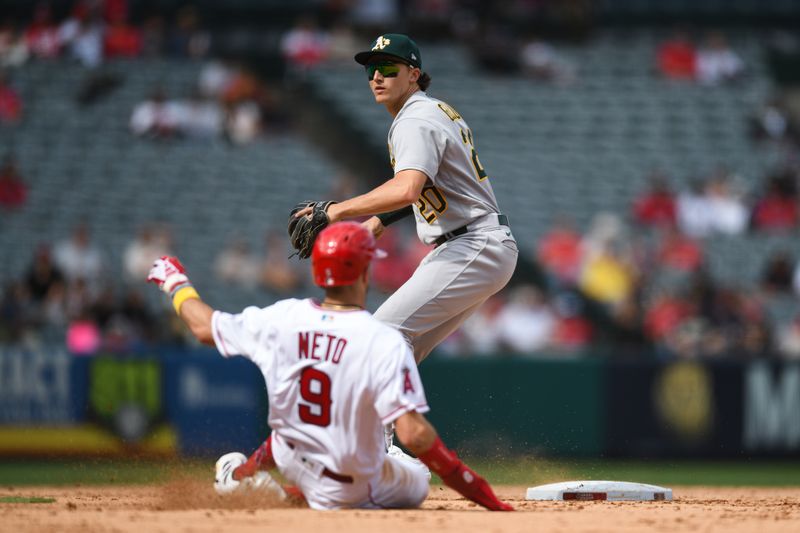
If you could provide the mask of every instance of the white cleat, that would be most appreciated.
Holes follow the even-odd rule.
[[[407,454],[399,447],[393,444],[388,447],[387,454],[388,456],[393,457],[400,460],[408,462],[417,466],[422,469],[426,472],[427,478],[430,482],[431,477],[431,473],[429,469],[422,461]]]
[[[286,499],[287,495],[280,485],[266,471],[258,471],[252,476],[239,480],[233,479],[233,474],[236,469],[247,462],[247,458],[244,454],[237,452],[231,452],[220,457],[216,463],[214,489],[219,495],[225,495],[233,493],[254,492],[263,492],[276,495],[282,500]]]

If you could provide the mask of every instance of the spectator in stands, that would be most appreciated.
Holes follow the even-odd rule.
[[[469,317],[458,331],[454,334],[460,342],[453,348],[457,354],[496,355],[501,349],[499,338],[498,318],[505,305],[504,290],[488,299],[474,314]]]
[[[36,308],[24,283],[17,281],[10,281],[5,288],[0,303],[0,341],[5,343],[22,341],[27,338],[34,329],[38,318]]]
[[[660,171],[654,171],[649,178],[649,189],[641,196],[635,200],[633,210],[636,221],[643,225],[664,228],[674,227],[676,220],[676,202],[673,194],[669,187],[666,177]]]
[[[381,236],[381,248],[387,253],[387,257],[371,266],[371,280],[376,289],[385,293],[392,293],[408,280],[418,263],[408,264],[412,262],[404,252],[405,242],[401,233],[396,227],[388,227]],[[328,197],[351,197],[346,195]]]
[[[255,101],[246,101],[236,104],[229,104],[227,111],[227,115],[225,123],[225,132],[229,140],[238,145],[243,145],[252,142],[262,131],[261,111]]]
[[[591,226],[582,242],[583,260],[579,282],[579,286],[585,295],[607,306],[611,309],[628,298],[634,290],[638,271],[630,239],[619,217],[610,213],[600,213],[595,216]]]
[[[267,115],[271,119],[282,114],[274,108],[276,102],[270,90],[250,69],[240,66],[233,71],[233,75],[221,96],[221,100],[227,114],[225,130],[230,140],[237,144],[245,144],[251,141],[261,132],[264,125],[262,118]]]
[[[657,52],[657,62],[659,73],[664,77],[668,79],[683,80],[694,80],[696,69],[697,56],[695,48],[688,35],[685,31],[677,31],[672,37],[659,45]]]
[[[740,57],[730,48],[724,35],[719,32],[710,32],[707,36],[704,46],[697,52],[697,81],[704,85],[717,85],[735,80],[741,77],[744,71],[744,64]]]
[[[0,70],[0,125],[7,124],[16,124],[21,120],[22,114],[22,99],[14,89],[10,86],[4,73]]]
[[[142,31],[128,23],[126,15],[117,15],[117,18],[111,20],[110,24],[105,31],[103,46],[104,52],[106,57],[111,58],[121,57],[130,58],[138,57],[142,54]]]
[[[800,314],[798,314],[788,323],[780,326],[777,341],[777,348],[781,354],[790,359],[800,359]]]
[[[591,323],[583,314],[584,304],[578,295],[570,291],[564,291],[556,295],[553,300],[553,307],[555,311],[557,323],[552,335],[552,343],[554,348],[560,351],[573,352],[581,350],[587,347],[594,337],[594,331]]]
[[[185,6],[180,9],[177,14],[175,23],[168,40],[168,50],[170,55],[178,57],[201,58],[206,56],[210,47],[210,35],[205,30],[201,29],[199,16],[197,10],[194,6]]]
[[[761,288],[768,293],[791,293],[793,289],[794,263],[787,251],[783,250],[779,250],[771,255],[767,260],[761,278]]]
[[[559,55],[554,46],[540,39],[533,38],[521,46],[519,62],[523,73],[533,79],[550,82],[560,85],[567,85],[575,82],[577,77],[575,66]]]
[[[66,337],[66,343],[68,351],[72,354],[78,356],[87,356],[94,355],[102,347],[102,334],[99,327],[90,317],[88,311],[84,311],[79,315],[71,320],[67,328]]]
[[[225,284],[236,285],[249,289],[255,288],[259,284],[260,270],[260,265],[246,240],[239,238],[228,239],[225,246],[216,257],[214,267],[217,278]]]
[[[281,38],[281,50],[288,63],[294,67],[301,70],[312,68],[327,58],[329,50],[329,35],[320,29],[312,17],[305,16],[298,20],[294,26]]]
[[[748,209],[741,197],[735,190],[730,172],[721,166],[709,180],[705,189],[705,194],[708,204],[711,229],[720,234],[735,235],[743,233],[746,229],[749,221],[749,214]]]
[[[146,277],[152,265],[154,259],[166,255],[172,255],[172,240],[167,227],[158,227],[147,224],[140,227],[137,235],[125,248],[123,252],[123,278],[131,284],[138,284]]]
[[[64,277],[62,273],[53,261],[52,254],[49,246],[45,245],[41,245],[37,248],[32,262],[25,276],[25,284],[28,292],[33,300],[38,303],[43,302],[56,287],[63,287],[64,281]]]
[[[752,220],[754,228],[762,231],[779,232],[786,232],[796,228],[798,221],[798,210],[795,185],[792,181],[787,181],[784,176],[777,175],[768,178],[767,192],[757,201],[753,211]]]
[[[691,305],[684,297],[671,291],[663,290],[654,296],[647,308],[644,324],[647,335],[654,341],[661,343],[665,342],[683,323],[693,315],[693,309]]]
[[[580,287],[587,296],[612,308],[629,298],[634,288],[634,273],[626,261],[617,244],[609,242],[598,248],[594,254],[590,254],[584,264],[580,280]]]
[[[521,285],[511,290],[508,303],[503,307],[496,318],[495,325],[500,343],[515,353],[528,354],[544,349],[551,345],[557,322],[555,314],[551,309],[542,292],[532,285]]]
[[[24,205],[26,201],[28,191],[27,186],[20,175],[14,157],[9,154],[0,167],[0,207],[7,209],[13,209],[18,208]]]
[[[78,281],[97,283],[101,282],[104,268],[103,258],[101,252],[90,240],[90,231],[88,226],[85,222],[81,222],[74,229],[69,239],[59,242],[54,249],[54,255],[55,263],[70,283]]]
[[[207,98],[217,100],[222,100],[226,92],[237,77],[237,70],[233,63],[223,58],[217,58],[205,63],[200,73],[198,81],[198,87],[202,95]]]
[[[130,288],[124,295],[122,302],[117,311],[111,318],[104,332],[104,343],[107,349],[118,351],[133,349],[139,344],[152,342],[158,337],[155,329],[156,320],[147,308],[142,291],[136,288]]]
[[[43,325],[48,328],[54,328],[60,330],[65,329],[68,323],[66,307],[66,285],[62,282],[53,284],[47,292],[39,307],[42,317]]]
[[[222,134],[225,118],[221,106],[215,101],[211,101],[203,98],[199,91],[195,91],[187,100],[179,101],[174,103],[177,115],[177,129],[186,136],[192,138],[217,138]]]
[[[52,13],[49,3],[45,2],[40,2],[35,9],[32,22],[25,32],[25,41],[28,49],[34,57],[41,59],[52,59],[57,57],[60,53],[61,44],[58,26],[53,22]]]
[[[351,62],[354,56],[360,49],[360,43],[357,39],[351,27],[347,24],[340,22],[336,22],[330,30],[328,41],[328,49],[327,60],[335,63],[348,64]]]
[[[755,140],[764,140],[781,141],[788,140],[797,142],[797,133],[794,126],[791,121],[790,113],[785,100],[783,96],[776,96],[767,100],[756,112],[750,121],[751,135]]]
[[[382,0],[351,0],[352,7],[350,11],[350,21],[361,34],[368,35],[377,35],[387,30],[385,29],[396,25],[400,15],[398,2]]]
[[[690,184],[689,189],[681,192],[678,197],[677,204],[677,213],[678,225],[682,232],[689,236],[696,238],[702,238],[710,234],[713,230],[713,222],[709,212],[711,212],[710,203],[705,193],[705,184],[700,180],[693,180]]]
[[[659,266],[678,271],[685,272],[693,272],[699,269],[703,262],[703,253],[699,244],[693,239],[684,235],[676,228],[672,228],[663,235],[657,254],[658,262]]]
[[[539,241],[536,252],[536,258],[550,275],[554,277],[557,283],[565,283],[570,284],[576,282],[580,272],[582,257],[581,235],[575,230],[571,219],[562,216],[557,218],[552,228]]]
[[[0,69],[12,67],[18,67],[24,64],[29,58],[29,51],[23,36],[17,29],[14,23],[11,19],[5,19],[0,25]]]
[[[135,107],[130,120],[130,129],[135,135],[156,138],[166,138],[174,136],[177,132],[177,120],[174,105],[168,101],[162,89],[156,88],[149,98]]]
[[[59,35],[60,45],[66,50],[70,57],[74,59],[87,68],[97,68],[103,61],[103,36],[105,29],[102,19],[96,9],[92,9],[85,2],[78,2],[74,7],[71,16],[59,27]]]
[[[298,289],[304,283],[297,269],[289,262],[285,236],[275,231],[268,231],[266,238],[266,254],[261,267],[260,277],[261,285],[267,290],[281,294],[287,294]]]
[[[141,56],[149,58],[160,57],[166,52],[166,35],[165,22],[163,16],[157,14],[153,14],[145,19],[142,25],[141,32]]]
[[[700,181],[693,181],[688,190],[679,195],[677,204],[678,224],[682,231],[688,235],[697,238],[705,237],[715,233],[733,235],[742,233],[746,229],[749,217],[748,210],[740,195],[736,191],[732,184],[732,180],[727,169],[721,167],[704,183]]]
[[[481,26],[479,34],[470,41],[472,55],[477,64],[488,72],[499,74],[517,74],[521,67],[520,62],[521,58],[516,54],[509,54],[509,50],[520,50],[520,40],[515,36],[515,32],[505,24],[498,21],[489,21]]]

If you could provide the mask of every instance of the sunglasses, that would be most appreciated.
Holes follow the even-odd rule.
[[[381,63],[376,63],[365,65],[365,68],[368,75],[368,80],[373,80],[376,71],[380,73],[384,77],[396,77],[400,70],[400,66],[390,62],[379,62]]]

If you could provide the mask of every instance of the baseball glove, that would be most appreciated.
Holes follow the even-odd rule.
[[[288,232],[291,244],[296,251],[296,255],[303,259],[310,257],[316,237],[323,229],[329,225],[330,220],[327,214],[327,208],[337,202],[329,201],[324,201],[318,202],[306,201],[298,204],[293,208],[289,216],[288,225]],[[296,218],[295,214],[308,207],[312,207],[312,212],[302,217]]]

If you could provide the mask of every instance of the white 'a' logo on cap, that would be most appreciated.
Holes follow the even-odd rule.
[[[375,44],[372,49],[373,51],[376,50],[382,50],[388,45],[391,43],[391,39],[387,39],[383,36],[382,36],[377,39],[376,40]]]

